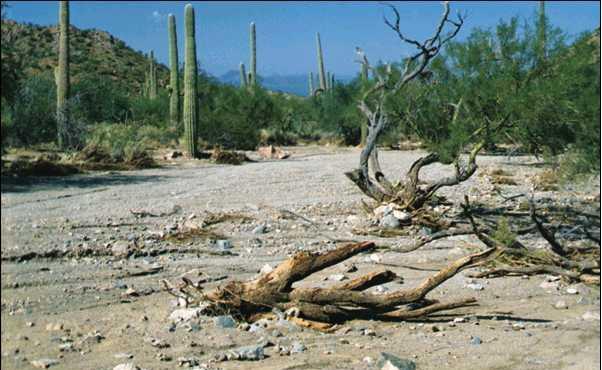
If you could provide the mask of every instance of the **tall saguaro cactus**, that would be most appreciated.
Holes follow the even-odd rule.
[[[157,84],[156,67],[154,57],[154,53],[151,49],[150,53],[149,62],[149,75],[150,79],[149,90],[149,98],[154,100],[157,96]]]
[[[188,3],[185,7],[185,57],[184,80],[184,93],[183,120],[185,131],[187,154],[191,157],[195,157],[197,153],[197,138],[198,112],[197,89],[197,66],[196,51],[195,28],[195,17],[193,5]]]
[[[57,120],[58,144],[60,148],[64,148],[70,145],[69,140],[68,133],[70,121],[69,112],[67,101],[69,97],[70,84],[69,67],[69,5],[68,1],[60,1],[59,6],[59,45],[58,66],[55,78],[57,87]]]
[[[546,43],[546,23],[545,8],[545,4],[543,0],[539,0],[539,13],[538,15],[539,17],[537,33],[538,31],[538,58],[540,63],[543,63],[546,59],[546,54],[547,50]]]
[[[255,24],[253,21],[250,25],[250,64],[249,66],[250,70],[250,74],[249,85],[254,86],[256,85],[256,31]]]
[[[327,82],[325,74],[325,69],[323,60],[323,56],[321,44],[320,35],[318,32],[316,35],[317,50],[319,73],[319,83],[320,87],[324,92],[327,88]]]
[[[180,82],[179,80],[177,38],[175,19],[174,14],[168,14],[168,28],[169,50],[170,74],[170,122],[172,127],[177,128],[181,119],[180,110]]]
[[[247,76],[244,63],[240,62],[239,68],[240,72],[240,84],[242,88],[248,87],[247,86]]]
[[[309,72],[309,96],[313,96],[314,92],[313,81],[314,80],[313,76],[313,72]]]

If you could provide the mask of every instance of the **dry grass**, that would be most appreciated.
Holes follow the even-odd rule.
[[[547,169],[532,178],[532,182],[536,190],[541,191],[555,191],[559,190],[559,177],[556,171],[551,169]]]

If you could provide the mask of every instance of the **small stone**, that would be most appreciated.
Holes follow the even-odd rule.
[[[59,323],[50,323],[46,325],[46,330],[49,331],[58,331],[63,329],[63,324]]]
[[[59,361],[52,359],[37,359],[39,360],[35,360],[31,361],[31,365],[36,368],[45,369],[55,365],[59,365]]]
[[[416,364],[412,361],[407,359],[403,359],[393,355],[385,352],[381,352],[381,356],[379,360],[376,365],[381,370],[416,370]]]
[[[171,356],[164,353],[158,353],[156,356],[156,358],[160,361],[166,361],[164,362],[172,361],[173,358]]]
[[[122,363],[124,364],[120,364],[114,367],[113,370],[137,370],[141,369],[139,367],[132,363]]]
[[[333,274],[328,277],[328,280],[337,281],[341,281],[347,279],[347,277],[345,275],[341,274]]]
[[[393,207],[390,205],[384,205],[376,208],[373,212],[376,217],[379,218],[386,216],[393,212]]]
[[[373,363],[374,365],[374,359],[372,357],[368,356],[367,356],[363,358],[362,361],[363,362],[371,366]]]
[[[259,273],[262,274],[267,274],[273,271],[273,267],[266,263],[260,270]]]
[[[471,284],[466,284],[465,287],[476,291],[480,291],[484,289],[483,285],[478,283],[469,283]]]
[[[466,322],[466,319],[463,317],[456,317],[458,318],[454,318],[453,322],[456,323],[462,323]]]
[[[365,329],[362,333],[363,335],[368,336],[376,336],[376,334],[374,330],[370,329]]]
[[[370,255],[369,258],[370,261],[376,263],[380,263],[382,261],[382,257],[379,255],[375,253],[374,253]]]
[[[227,316],[219,316],[214,318],[214,322],[217,327],[222,328],[235,328],[237,324],[235,320],[229,315],[225,315]]]
[[[512,329],[516,331],[517,331],[525,329],[525,325],[522,323],[516,323],[512,325]]]
[[[380,224],[381,227],[388,228],[392,229],[399,228],[401,224],[399,219],[397,218],[392,214],[388,214],[381,219]]]
[[[253,346],[246,346],[237,348],[229,351],[227,355],[228,359],[256,361],[265,358],[263,346],[259,345]]]
[[[577,289],[573,287],[569,287],[566,289],[566,293],[569,294],[574,295],[579,293],[578,289]]]
[[[477,336],[473,336],[472,338],[471,336],[470,344],[475,345],[480,345],[482,342],[481,338]]]
[[[128,353],[118,353],[114,355],[114,358],[119,359],[130,359],[134,357],[132,354]]]
[[[307,348],[302,342],[296,341],[292,344],[292,347],[290,351],[291,354],[304,352]]]
[[[33,322],[26,322],[26,326],[31,327],[35,326],[35,323]]]
[[[216,246],[220,249],[227,250],[232,248],[232,245],[230,241],[228,240],[217,240],[216,242]]]
[[[111,252],[114,256],[119,257],[124,257],[128,255],[130,250],[130,245],[128,241],[123,240],[119,240],[119,241],[114,242],[111,248]]]
[[[185,321],[189,321],[199,317],[203,309],[199,308],[186,308],[184,309],[179,309],[175,310],[170,314],[169,319],[176,322]]]
[[[267,232],[267,227],[265,224],[261,224],[254,228],[252,231],[253,234],[263,234]]]
[[[405,223],[406,222],[411,220],[411,214],[407,212],[395,210],[394,212],[393,210],[393,216],[397,218],[400,221]]]
[[[600,321],[600,314],[595,312],[587,311],[582,315],[582,319],[586,321],[593,321],[595,320]]]
[[[559,300],[561,301],[557,301],[555,305],[553,306],[557,309],[568,309],[568,305],[567,304],[564,300]]]

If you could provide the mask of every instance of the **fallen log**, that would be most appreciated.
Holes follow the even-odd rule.
[[[321,254],[306,252],[301,252],[282,263],[272,271],[248,282],[233,281],[227,282],[208,292],[204,291],[202,286],[186,279],[176,287],[164,281],[166,288],[172,295],[185,300],[187,305],[204,305],[204,314],[213,315],[231,314],[238,319],[251,322],[270,315],[272,311],[283,311],[295,321],[304,321],[304,326],[324,329],[323,325],[314,322],[333,324],[355,319],[365,319],[400,320],[425,316],[432,313],[476,304],[474,298],[462,299],[443,303],[425,298],[428,293],[461,271],[495,257],[498,252],[498,248],[490,248],[480,252],[460,258],[426,279],[416,287],[409,289],[403,289],[384,294],[375,294],[364,291],[370,287],[396,280],[397,276],[391,271],[372,272],[345,283],[326,288],[310,287],[293,287],[294,283],[300,281],[314,273],[342,262],[360,253],[371,251],[376,247],[373,242],[364,242],[344,245],[334,250]]]

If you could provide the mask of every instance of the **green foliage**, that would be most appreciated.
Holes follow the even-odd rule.
[[[510,247],[516,239],[517,235],[513,233],[510,227],[510,224],[507,218],[501,217],[498,223],[497,228],[492,236],[494,240],[498,241],[498,242],[507,247]]]

